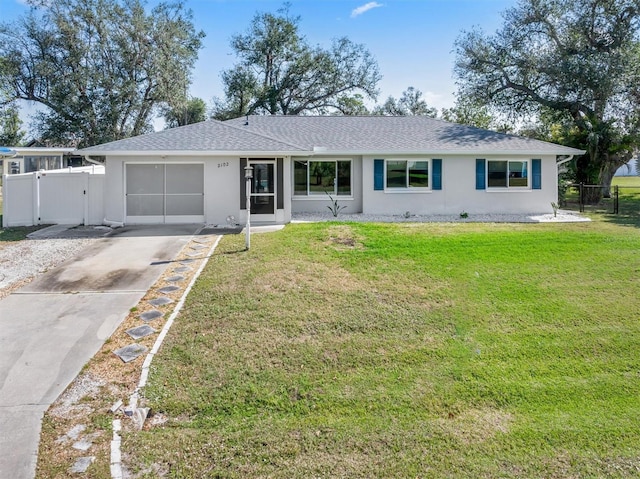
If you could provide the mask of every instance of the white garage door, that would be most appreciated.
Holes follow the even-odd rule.
[[[204,164],[184,164],[126,164],[126,222],[130,224],[141,223],[197,223],[204,222],[204,183],[203,178]]]

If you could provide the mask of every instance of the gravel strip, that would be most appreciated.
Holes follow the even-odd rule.
[[[14,290],[32,280],[35,276],[56,266],[93,244],[97,239],[78,238],[70,239],[51,239],[41,240],[24,240],[13,243],[5,243],[0,246],[0,298],[7,296]]]
[[[570,211],[559,211],[555,217],[552,213],[544,214],[521,215],[513,214],[469,214],[467,218],[462,218],[458,215],[381,215],[359,214],[341,214],[337,217],[333,217],[330,213],[292,213],[292,222],[312,222],[333,221],[356,222],[392,222],[413,223],[417,222],[428,223],[442,222],[459,223],[473,223],[477,222],[490,223],[539,223],[550,222],[557,223],[590,221],[590,219]]]

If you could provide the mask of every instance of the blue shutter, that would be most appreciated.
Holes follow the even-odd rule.
[[[486,178],[485,159],[476,159],[476,190],[482,190],[486,189]]]
[[[541,159],[532,159],[532,189],[541,189]]]
[[[442,159],[432,159],[432,190],[442,190]]]
[[[384,159],[374,159],[374,190],[384,190]]]

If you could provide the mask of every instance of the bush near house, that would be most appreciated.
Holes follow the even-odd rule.
[[[254,235],[251,251],[245,253],[243,237],[225,237],[195,286],[154,363],[146,397],[155,414],[153,427],[123,436],[125,462],[141,477],[289,477],[640,477],[640,388],[639,325],[640,297],[640,229],[603,220],[586,224],[299,224],[269,235]]]

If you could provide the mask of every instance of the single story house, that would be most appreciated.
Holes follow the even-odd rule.
[[[536,214],[552,212],[551,203],[557,202],[558,166],[584,151],[546,142],[469,127],[420,116],[395,117],[375,116],[248,116],[221,122],[212,120],[86,148],[75,153],[105,161],[104,209],[106,222],[127,224],[197,222],[209,224],[225,224],[231,215],[240,223],[246,220],[245,165],[252,165],[251,210],[252,222],[284,224],[290,221],[295,212],[328,212],[329,195],[345,208],[343,212],[387,215],[418,214],[513,214]]]
[[[13,153],[4,155],[0,154],[1,169],[3,175],[18,174],[33,172],[43,170],[55,170],[65,168],[69,166],[81,166],[82,159],[71,154],[75,151],[75,147],[63,148],[35,147],[9,147],[4,150],[9,150]]]

